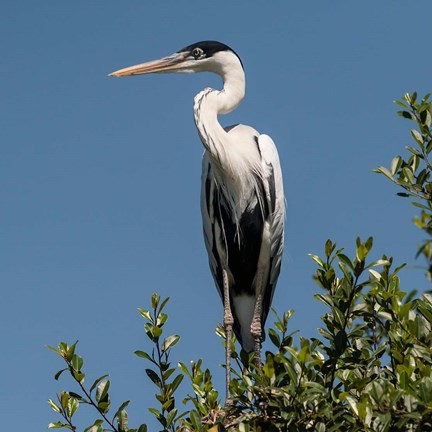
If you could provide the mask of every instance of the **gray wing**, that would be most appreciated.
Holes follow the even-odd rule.
[[[265,176],[263,184],[267,202],[271,210],[269,215],[270,233],[270,265],[267,288],[265,292],[263,307],[262,323],[264,324],[270,308],[280,270],[284,244],[285,201],[283,187],[282,173],[278,153],[276,147],[272,139],[267,135],[259,135],[257,142],[260,152]]]

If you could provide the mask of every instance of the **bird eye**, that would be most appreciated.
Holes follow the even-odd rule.
[[[194,59],[197,59],[201,57],[203,53],[203,50],[199,48],[194,48],[192,52],[192,56],[196,58]]]

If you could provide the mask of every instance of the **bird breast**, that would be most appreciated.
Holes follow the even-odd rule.
[[[259,134],[256,130],[248,126],[242,125],[237,125],[231,128],[227,128],[226,139],[222,144],[224,149],[223,153],[224,157],[212,163],[216,183],[226,199],[227,199],[236,220],[240,219],[242,214],[249,208],[257,205],[257,193],[260,188],[259,182],[262,182],[265,177],[264,167],[262,163],[260,154],[256,142],[256,138]],[[210,153],[210,160],[214,159]]]

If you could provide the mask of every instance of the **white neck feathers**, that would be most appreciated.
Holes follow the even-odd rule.
[[[217,119],[217,114],[227,114],[236,108],[244,98],[245,92],[245,75],[240,61],[236,55],[230,51],[226,51],[215,54],[206,65],[208,70],[217,74],[223,79],[223,89],[220,91],[207,88],[195,96],[194,103],[194,111],[195,123],[204,146],[213,158],[223,164],[223,161],[225,152],[224,147],[229,141],[227,138],[227,132],[222,128]]]

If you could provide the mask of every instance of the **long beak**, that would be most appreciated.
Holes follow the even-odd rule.
[[[186,59],[186,53],[176,53],[167,57],[128,67],[114,72],[108,75],[117,77],[124,76],[139,75],[153,73],[173,72],[180,71]]]

